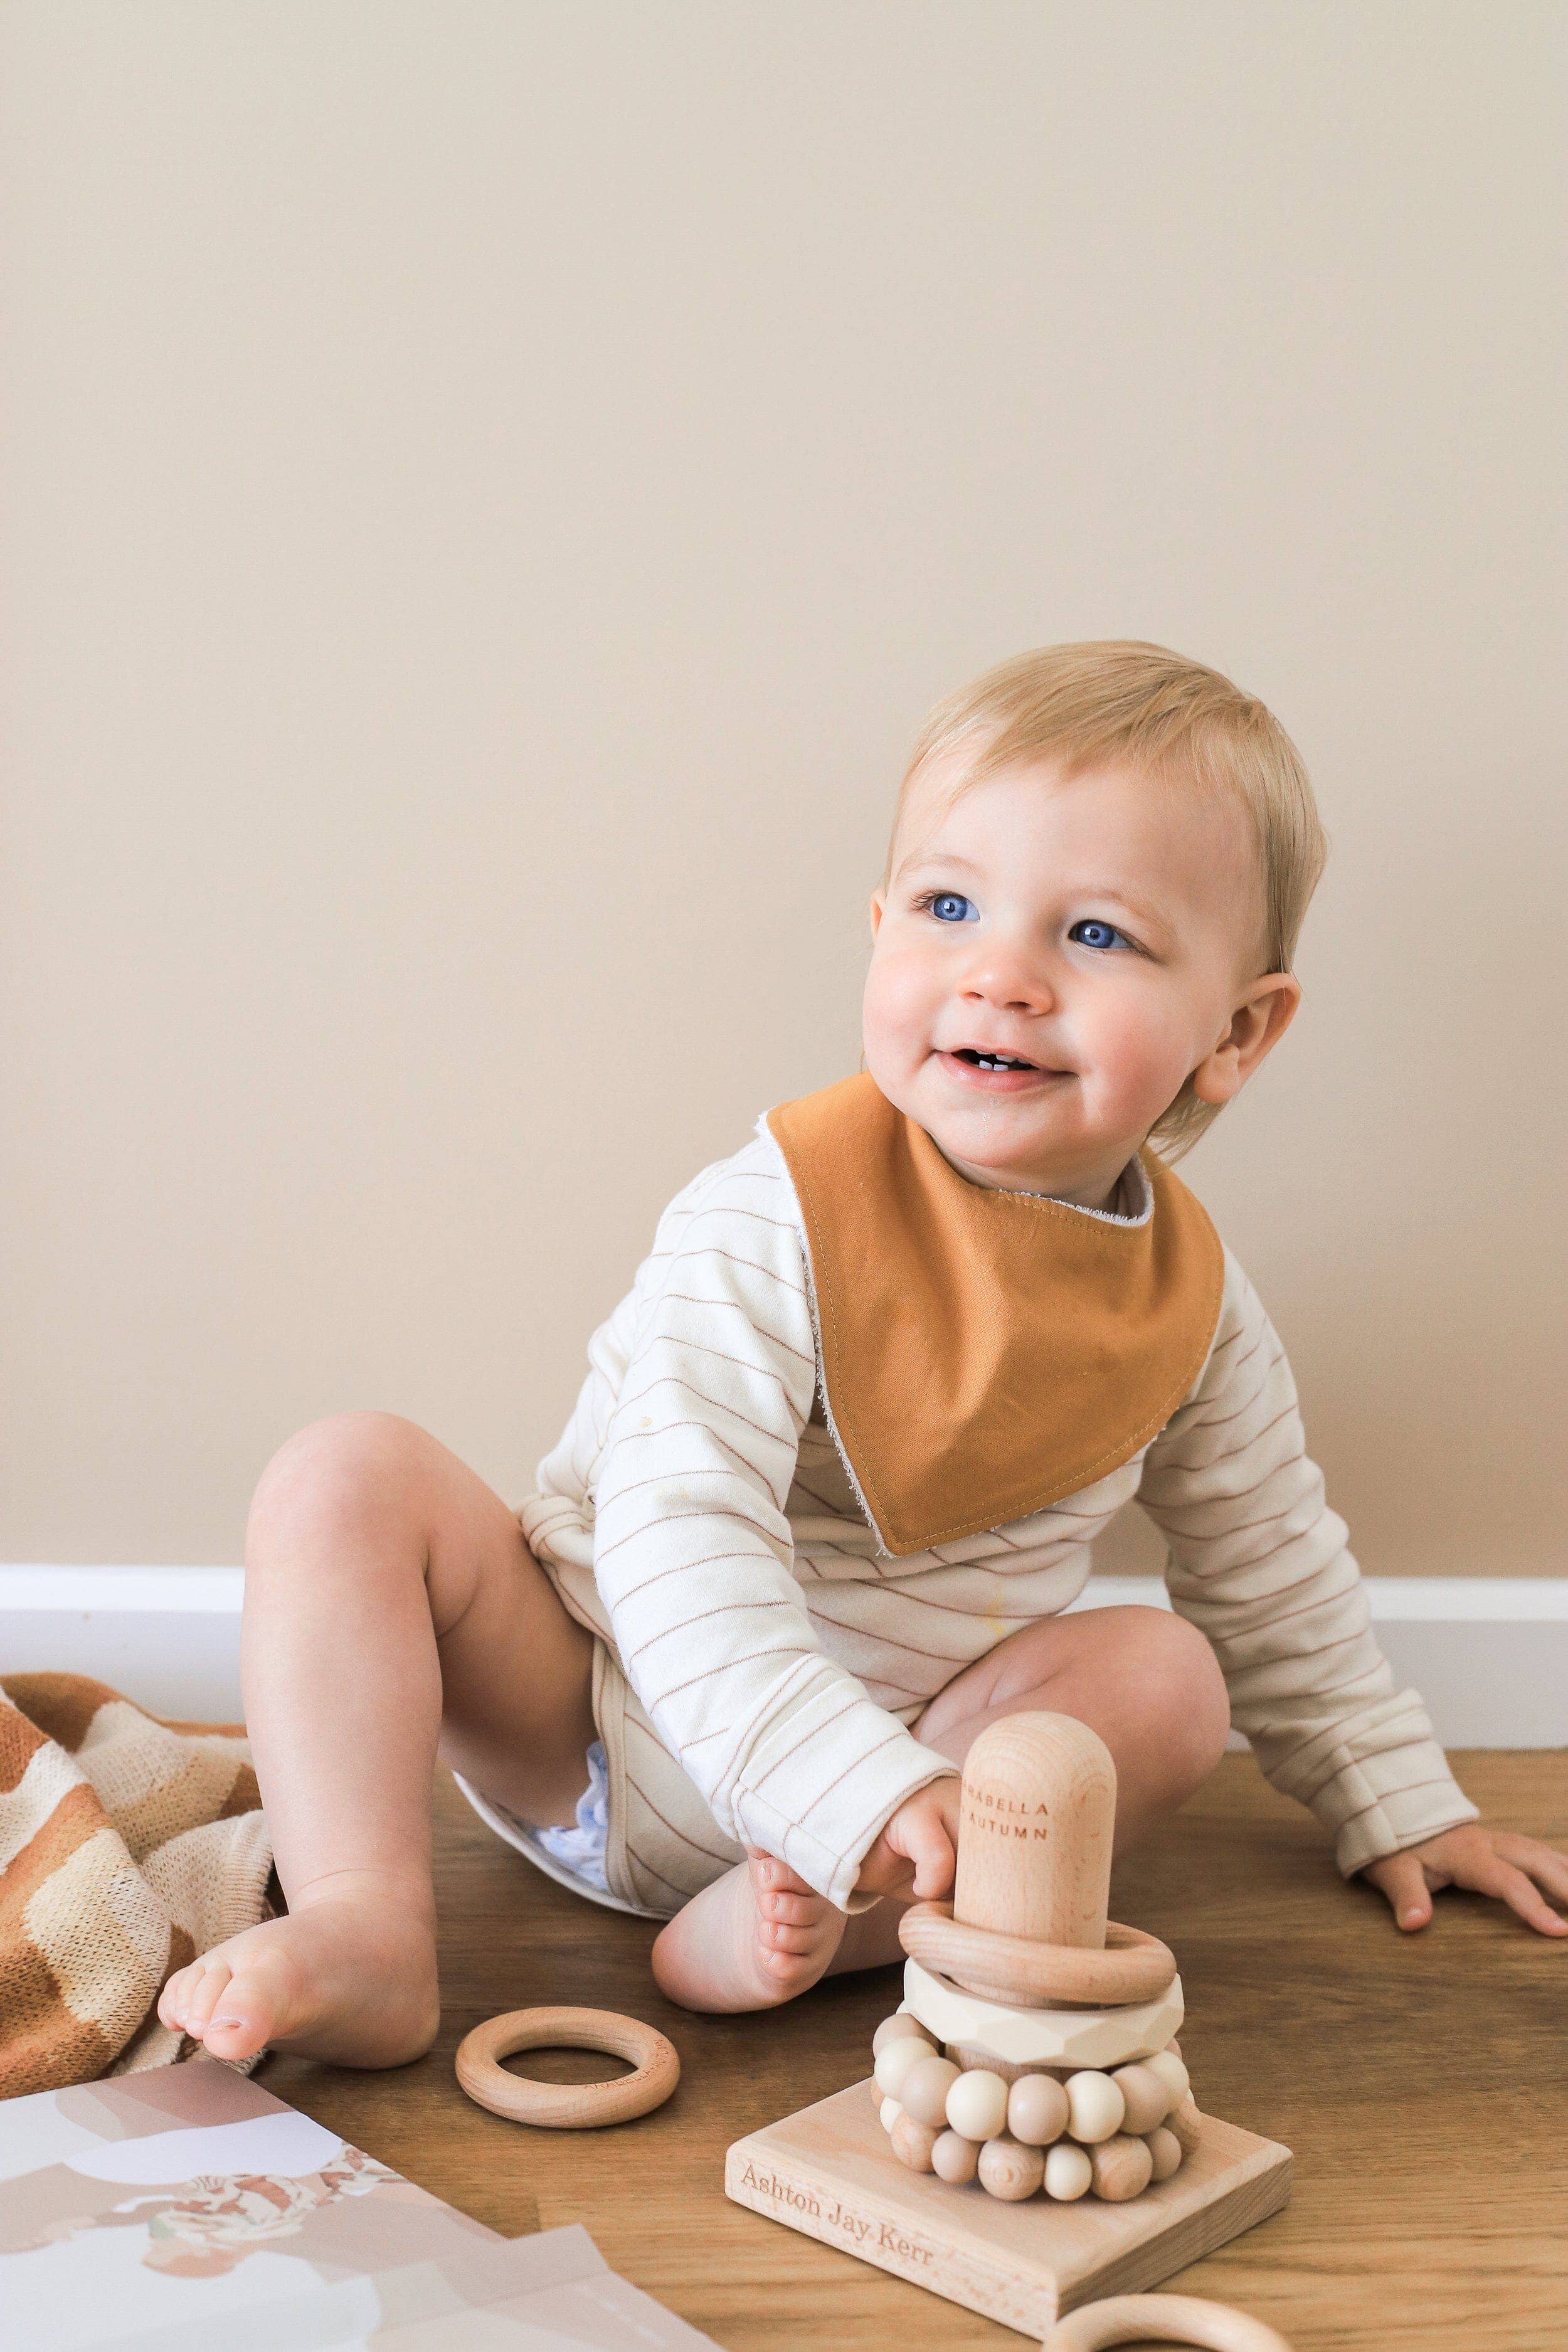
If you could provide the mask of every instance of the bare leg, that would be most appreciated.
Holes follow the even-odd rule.
[[[289,1915],[230,1940],[169,1980],[159,2012],[223,2058],[240,2059],[271,2042],[350,2065],[397,2064],[426,2049],[438,2023],[431,1882],[430,1782],[437,1750],[487,1792],[541,1825],[569,1822],[586,1782],[585,1750],[595,1734],[590,1702],[592,1637],[569,1617],[505,1505],[466,1466],[426,1433],[390,1415],[363,1413],[321,1423],[289,1442],[262,1476],[248,1526],[242,1659],[247,1725]]]
[[[1044,1708],[1073,1716],[1099,1731],[1110,1748],[1118,1770],[1117,1852],[1123,1851],[1181,1805],[1208,1774],[1223,1750],[1229,1722],[1228,1700],[1213,1651],[1195,1629],[1165,1611],[1119,1607],[1043,1620],[1010,1637],[939,1692],[915,1727],[916,1737],[961,1766],[972,1741],[988,1723],[1013,1713]],[[847,1919],[783,1864],[754,1861],[729,1873],[689,1903],[658,1937],[653,1956],[656,1977],[668,1996],[696,2009],[759,2009],[793,1998],[826,1973],[888,1964],[900,1957],[897,1922],[905,1904],[893,1897]]]

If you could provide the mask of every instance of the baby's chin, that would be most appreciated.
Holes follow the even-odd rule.
[[[1068,1105],[1053,1099],[1048,1087],[1026,1094],[999,1095],[968,1103],[945,1100],[943,1088],[914,1087],[906,1090],[903,1101],[890,1096],[896,1106],[926,1129],[945,1158],[982,1182],[1034,1189],[1045,1188],[1094,1150],[1093,1139],[1083,1135],[1079,1122],[1062,1115]]]
[[[1071,1180],[1069,1154],[1037,1137],[1019,1138],[1010,1145],[991,1133],[976,1135],[967,1132],[962,1124],[922,1123],[945,1158],[973,1181],[999,1188],[1049,1192]]]

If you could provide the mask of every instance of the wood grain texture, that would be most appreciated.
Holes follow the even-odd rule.
[[[454,2072],[467,2096],[508,2120],[543,2129],[595,2129],[628,2122],[652,2111],[671,2096],[680,2075],[679,2056],[668,2038],[636,2018],[603,2010],[551,2005],[502,2013],[472,2029],[458,2047]],[[521,2052],[559,2048],[602,2052],[626,2059],[634,2072],[601,2084],[549,2084],[508,2071],[500,2062]]]
[[[973,1743],[964,1760],[959,1846],[952,1908],[957,1922],[1038,1943],[1100,1950],[1105,1942],[1116,1793],[1115,1766],[1106,1745],[1090,1727],[1065,1715],[1035,1710],[1002,1717],[986,1727]]]
[[[1440,1895],[1432,1928],[1401,1939],[1373,1891],[1340,1882],[1311,1820],[1268,1789],[1247,1756],[1230,1757],[1155,1847],[1117,1865],[1114,1909],[1169,1942],[1181,1963],[1190,2011],[1180,2042],[1201,2106],[1294,2148],[1296,2180],[1289,2208],[1167,2284],[1254,2312],[1306,2352],[1540,2352],[1568,2342],[1568,2154],[1561,2093],[1568,1954],[1478,1899]],[[268,2088],[503,2233],[583,2221],[613,2265],[734,2352],[834,2346],[837,2352],[1017,2352],[1018,2336],[727,2201],[721,2189],[730,2142],[866,2075],[873,2031],[900,2000],[897,1969],[832,1979],[784,2011],[760,2017],[692,2017],[660,2000],[647,1969],[654,1926],[595,1909],[549,1882],[497,1842],[447,1784],[437,1818],[444,2021],[437,2049],[413,2067],[370,2074],[280,2056],[261,2070]],[[644,2017],[670,2036],[684,2062],[681,2085],[658,2114],[587,2137],[522,2132],[471,2105],[452,2076],[457,2040],[497,2011],[548,2001],[597,2003]],[[1568,1842],[1568,1756],[1539,1753],[1456,1758],[1460,1780],[1499,1824]],[[614,2065],[549,2053],[528,2065],[555,2081],[610,2074]]]
[[[1041,2009],[990,2000],[929,1969],[911,1957],[906,1961],[903,1991],[908,2009],[943,2043],[992,2053],[991,2057],[969,2063],[990,2063],[994,2060],[1025,2066],[1109,2068],[1165,2051],[1184,2023],[1184,1995],[1179,1977],[1151,2002],[1107,2009],[1068,2006]]]
[[[864,2082],[739,2142],[728,2152],[728,2194],[759,2212],[1025,2334],[1040,2336],[1062,2313],[1094,2298],[1154,2285],[1274,2212],[1289,2195],[1289,2151],[1206,2116],[1194,2153],[1171,2180],[1128,2201],[1012,2202],[1005,2193],[954,2189],[899,2164],[878,2124],[873,2089]],[[993,2143],[1025,2171],[1018,2187],[1034,2191],[1044,2162],[1036,2152]],[[1147,2183],[1148,2151],[1133,2142],[1142,2161],[1139,2187]]]
[[[1198,2348],[1198,2352],[1291,2352],[1291,2348],[1278,2332],[1236,2310],[1206,2299],[1161,2294],[1108,2298],[1060,2322],[1047,2339],[1041,2352],[1109,2352],[1109,2347],[1160,2342]]]
[[[898,1924],[900,1940],[907,1954],[987,2000],[1026,2007],[1047,2007],[1055,2003],[1142,2004],[1159,1995],[1174,1980],[1177,1971],[1173,1954],[1155,1937],[1119,1923],[1107,1922],[1104,1949],[1054,1945],[1003,1934],[956,1919],[951,1903],[930,1901],[912,1905]]]

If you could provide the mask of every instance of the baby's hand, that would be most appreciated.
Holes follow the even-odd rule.
[[[1468,1822],[1366,1866],[1362,1874],[1379,1887],[1394,1913],[1398,1927],[1408,1932],[1426,1927],[1432,1916],[1432,1892],[1452,1885],[1504,1901],[1531,1926],[1548,1937],[1568,1937],[1568,1923],[1542,1898],[1542,1888],[1560,1902],[1568,1902],[1568,1861],[1556,1850],[1531,1837]]]
[[[936,1899],[952,1892],[955,1867],[961,1783],[957,1774],[938,1779],[905,1801],[892,1814],[864,1856],[856,1892],[874,1895],[910,1894],[922,1899]]]

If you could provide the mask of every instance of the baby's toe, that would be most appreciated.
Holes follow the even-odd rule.
[[[773,1896],[786,1895],[810,1896],[813,1891],[805,1881],[776,1857],[752,1853],[751,1860],[752,1879],[759,1896]]]
[[[235,1978],[227,1986],[205,2031],[205,2046],[217,2057],[234,2060],[243,2059],[264,2048],[276,2031],[275,2013],[277,2005],[267,1989]]]
[[[189,2034],[205,2034],[222,1994],[228,1991],[228,1981],[233,1974],[226,1959],[217,1959],[202,1970],[202,1979],[191,1995],[191,2003],[185,2011],[185,2032]]]
[[[166,2028],[182,2032],[185,2031],[184,2018],[191,1992],[201,1972],[200,1963],[177,1970],[167,1981],[159,1995],[157,2011],[158,2019]]]
[[[760,1907],[764,1917],[776,1924],[808,1927],[816,1924],[826,1907],[823,1898],[814,1894],[803,1895],[792,1892],[768,1892],[762,1896]]]
[[[282,1941],[274,1935],[237,1950],[232,1973],[226,1971],[226,1983],[209,2011],[205,2043],[215,2055],[237,2060],[260,2051],[269,2041],[293,2031],[310,1990]]]
[[[173,1979],[165,1995],[168,2006],[166,2021],[184,2032],[192,2032],[190,2021],[206,1970],[205,1961],[199,1960]]]
[[[818,1937],[808,1927],[771,1921],[763,1923],[761,1932],[763,1948],[773,1952],[805,1957],[816,1949]]]
[[[763,1947],[758,1953],[758,1965],[766,1976],[793,1990],[811,1980],[814,1972],[808,1963],[808,1956]]]
[[[231,1969],[226,1960],[210,1957],[200,1969],[184,2000],[183,2030],[194,2039],[203,2039],[215,2007],[230,1980]]]

